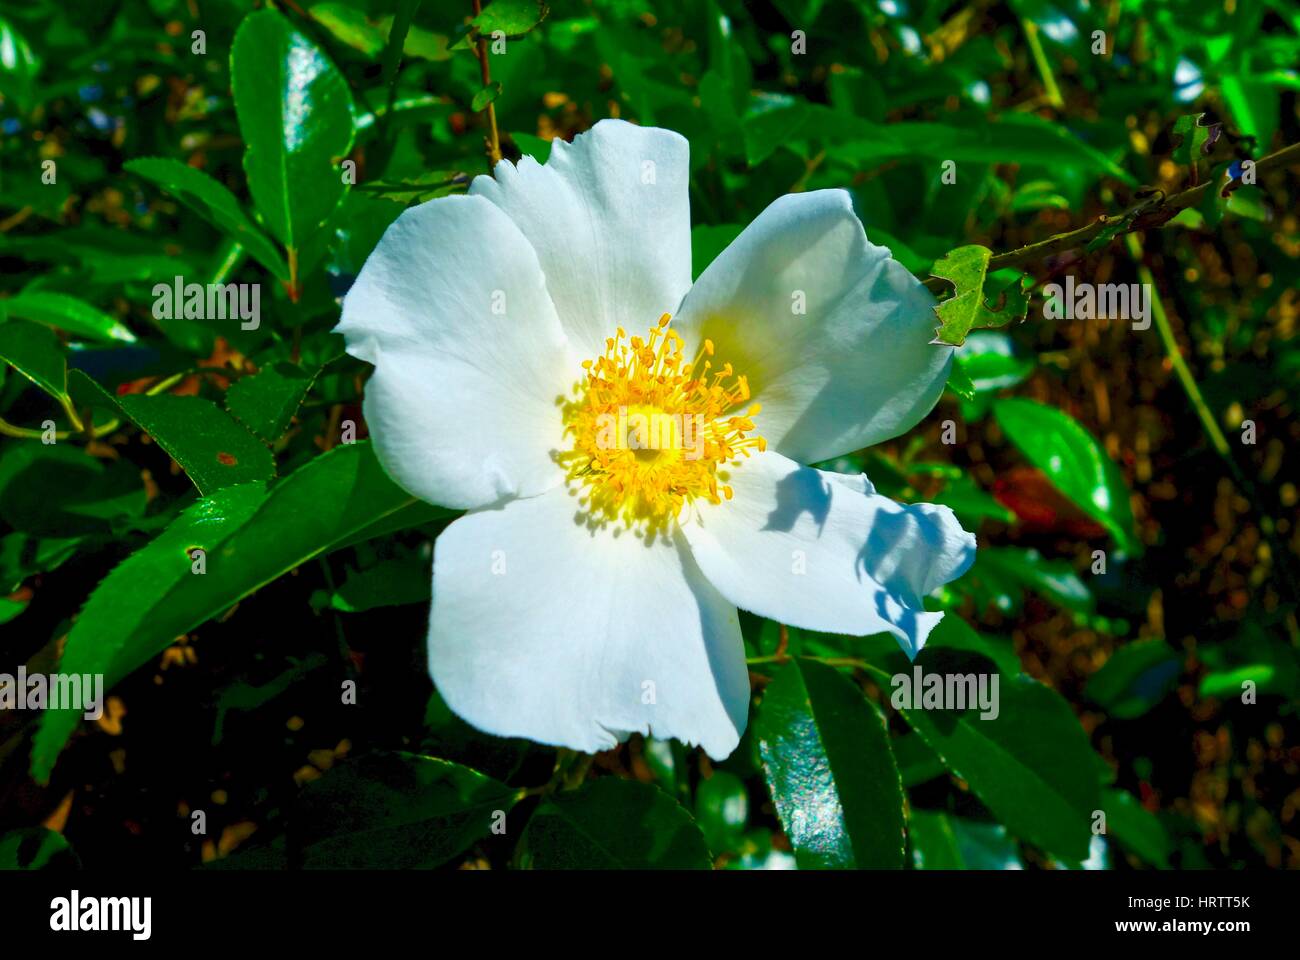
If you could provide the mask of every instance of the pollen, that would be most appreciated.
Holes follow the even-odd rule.
[[[766,450],[766,441],[754,433],[760,404],[750,404],[749,382],[728,363],[714,362],[714,344],[707,339],[688,363],[682,338],[670,325],[671,316],[665,313],[645,337],[628,335],[622,328],[605,341],[604,354],[582,363],[582,378],[574,385],[571,396],[561,398],[568,451],[557,455],[590,525],[620,524],[641,534],[662,532],[684,507],[696,499],[716,504],[733,499],[728,470],[756,452]]]

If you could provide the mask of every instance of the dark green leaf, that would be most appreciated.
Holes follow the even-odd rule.
[[[247,146],[244,164],[257,209],[272,234],[293,252],[303,248],[310,234],[333,212],[345,192],[340,163],[351,149],[354,132],[353,107],[345,81],[327,57],[277,11],[266,9],[247,15],[234,38],[231,64],[233,93],[241,132]]]
[[[949,870],[1016,870],[1023,869],[1015,843],[1000,824],[978,822],[943,812],[913,809],[909,821],[909,836],[913,864],[916,869]]]
[[[270,479],[275,473],[274,459],[264,445],[210,401],[198,397],[166,395],[129,395],[115,398],[79,370],[70,375],[71,392],[78,403],[115,408],[144,431],[182,467],[201,493],[207,494],[224,487]]]
[[[308,370],[290,362],[281,362],[265,368],[253,376],[242,378],[230,386],[225,397],[226,409],[243,427],[266,443],[275,443],[289,427],[293,417],[319,372],[319,368]]]
[[[741,842],[748,819],[749,806],[747,789],[743,781],[736,775],[724,770],[715,770],[711,776],[700,783],[695,796],[695,817],[711,850],[719,854],[735,850]]]
[[[352,573],[330,598],[330,604],[333,609],[353,613],[381,607],[428,602],[431,595],[431,569],[427,562],[416,563],[410,560],[396,559],[382,562],[365,570]]]
[[[20,320],[11,320],[0,325],[0,357],[55,399],[62,401],[67,400],[67,375],[65,358],[56,335],[46,327]]]
[[[497,99],[501,92],[501,82],[495,80],[479,90],[473,97],[471,103],[471,109],[475,112],[480,112]]]
[[[367,442],[342,445],[309,462],[264,492],[260,484],[227,488],[194,505],[157,538],[119,565],[91,596],[69,636],[60,668],[69,672],[105,673],[107,688],[165,648],[177,637],[218,615],[244,597],[315,556],[347,542],[386,520],[391,530],[417,501],[387,478]],[[44,713],[33,751],[33,774],[44,781],[77,721],[77,712],[51,710]],[[189,550],[197,545],[206,551],[206,573],[192,574]],[[421,522],[433,508],[422,504],[412,522]]]
[[[373,755],[345,762],[305,788],[290,826],[291,836],[300,844],[303,866],[309,869],[426,869],[436,867],[465,851],[473,842],[497,829],[510,833],[509,813],[517,799],[516,791],[472,769],[448,761],[406,753]]]
[[[1104,794],[1103,800],[1108,834],[1113,835],[1121,844],[1146,862],[1159,867],[1168,867],[1173,846],[1168,834],[1159,818],[1147,810],[1128,792],[1109,788]]]
[[[1118,719],[1131,719],[1145,714],[1173,689],[1182,667],[1182,658],[1160,638],[1133,642],[1117,648],[1099,670],[1089,679],[1086,690],[1088,697]]]
[[[1087,737],[1068,704],[1059,695],[1026,675],[999,680],[997,717],[984,719],[978,708],[957,712],[915,709],[915,704],[900,709],[910,725],[1008,828],[1022,838],[1067,860],[1080,861],[1088,858],[1092,815],[1099,801],[1095,762]],[[890,686],[890,675],[874,670],[884,685]]]
[[[0,871],[13,870],[37,870],[61,867],[75,867],[79,864],[67,841],[61,834],[42,827],[31,827],[0,835]]]
[[[130,160],[125,165],[126,169],[149,180],[176,196],[180,201],[230,238],[240,244],[278,279],[287,282],[290,275],[285,260],[273,242],[248,218],[238,200],[225,186],[202,171],[168,158],[151,157]]]
[[[782,667],[766,690],[755,723],[765,774],[780,818],[801,868],[895,868],[901,865],[904,850],[903,791],[881,715],[852,683],[832,668],[811,660],[797,659]]]
[[[530,869],[710,869],[711,860],[703,835],[686,810],[659,788],[638,782],[607,777],[588,782],[578,791],[558,793],[548,798],[537,808],[525,829],[518,854],[520,865]]]

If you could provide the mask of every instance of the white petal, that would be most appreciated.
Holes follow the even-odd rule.
[[[746,724],[749,686],[737,613],[702,577],[684,544],[661,538],[651,546],[627,532],[591,531],[577,519],[579,506],[566,487],[539,496],[507,502],[502,508],[472,512],[450,525],[436,541],[429,651],[431,676],[452,710],[475,726],[500,736],[518,736],[588,752],[608,749],[634,732],[699,744],[713,757],[722,759],[733,751]]]
[[[603,353],[603,341],[621,325],[631,334],[643,334],[666,312],[675,312],[691,282],[691,251],[688,185],[688,143],[682,136],[668,130],[639,127],[624,121],[602,120],[568,144],[556,139],[545,166],[526,156],[518,165],[498,163],[493,177],[479,176],[471,184],[470,193],[489,199],[514,219],[538,253],[549,291],[571,342],[585,359]]]
[[[704,272],[686,296],[676,326],[690,345],[712,338],[717,362],[731,362],[737,373],[747,375],[754,400],[763,404],[756,428],[774,450],[801,462],[818,462],[885,440],[908,430],[932,409],[943,388],[951,359],[951,347],[931,345],[936,325],[931,294],[881,247],[870,244],[844,190],[827,190],[783,196],[771,204]]]
[[[781,622],[806,629],[859,636],[885,632],[893,634],[910,658],[916,655],[943,614],[923,610],[922,597],[965,572],[974,560],[976,539],[961,527],[948,507],[929,504],[903,505],[877,494],[863,475],[855,477],[812,470],[771,451],[753,456],[727,473],[735,497],[718,505],[704,504],[681,525],[701,570],[726,598],[740,607]]]
[[[364,411],[380,461],[393,479],[418,498],[452,507],[477,507],[511,496],[530,496],[554,486],[564,477],[551,455],[562,446],[563,427],[556,397],[566,392],[581,368],[569,352],[534,251],[512,221],[490,203],[474,196],[438,199],[405,211],[384,235],[345,298],[339,332],[345,336],[348,352],[377,367],[366,388]]]

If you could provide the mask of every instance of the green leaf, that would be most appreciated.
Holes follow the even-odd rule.
[[[347,579],[329,599],[332,608],[344,612],[354,613],[382,607],[428,602],[431,595],[431,571],[428,562],[416,563],[409,560],[394,559],[381,562],[365,570],[350,574]]]
[[[20,320],[11,320],[0,325],[0,357],[56,400],[66,402],[68,398],[66,361],[57,337],[49,328]]]
[[[1086,584],[1079,578],[1072,564],[1065,560],[1046,560],[1036,549],[1009,547],[984,547],[977,552],[976,560],[968,575],[981,607],[991,602],[1006,614],[1019,607],[1013,594],[1030,589],[1075,612],[1086,613],[1094,609],[1094,598]]]
[[[1163,639],[1156,638],[1133,642],[1117,648],[1097,672],[1090,677],[1086,689],[1087,696],[1115,717],[1121,719],[1132,719],[1147,713],[1172,690],[1182,669],[1182,659]]]
[[[88,303],[70,295],[53,291],[29,290],[0,301],[0,316],[19,317],[66,331],[71,335],[108,343],[120,342],[135,343],[136,337],[129,329],[114,318]]]
[[[436,508],[420,503],[388,479],[375,457],[368,441],[342,445],[310,461],[265,492],[260,484],[227,488],[195,504],[157,538],[118,565],[92,595],[70,632],[61,664],[62,670],[105,674],[106,689],[167,647],[174,639],[229,609],[236,602],[310,559],[384,525],[386,531],[425,521]],[[53,710],[44,713],[33,751],[33,775],[44,781],[77,721],[79,713]],[[206,551],[206,573],[192,574],[189,549],[198,545]]]
[[[951,366],[946,386],[959,397],[965,400],[974,400],[976,392],[973,382],[960,364],[954,362]]]
[[[718,853],[734,851],[740,847],[748,820],[749,810],[748,793],[744,782],[736,775],[724,770],[715,770],[711,776],[700,783],[695,796],[695,815],[710,849]]]
[[[987,517],[1009,524],[1014,523],[1016,518],[1013,512],[980,488],[973,478],[966,474],[956,478],[950,479],[940,491],[929,497],[931,502],[947,505],[963,520],[978,523],[981,519]]]
[[[765,774],[779,816],[801,868],[896,868],[901,866],[904,849],[903,791],[881,715],[852,682],[830,667],[812,660],[796,659],[781,669],[766,690],[754,724]]]
[[[225,397],[226,409],[245,429],[266,443],[273,443],[284,434],[319,372],[319,368],[310,370],[286,361],[268,366],[252,376],[241,378],[230,386]]]
[[[308,9],[312,19],[317,21],[337,39],[367,56],[372,58],[384,50],[388,39],[386,32],[378,25],[369,21],[364,12],[343,3],[315,3]]]
[[[1220,123],[1202,123],[1207,114],[1199,113],[1180,116],[1173,127],[1171,139],[1175,147],[1171,157],[1177,164],[1192,165],[1203,158],[1214,146],[1220,136],[1222,127]]]
[[[489,36],[500,31],[509,39],[521,37],[538,25],[550,10],[541,0],[493,0],[482,12],[470,22],[470,30],[451,49],[466,48],[481,34]]]
[[[70,376],[70,389],[77,403],[116,409],[144,431],[181,466],[201,493],[207,494],[224,487],[270,479],[275,473],[274,459],[264,445],[210,401],[195,396],[143,395],[111,396],[97,383],[80,371],[74,370]]]
[[[1173,845],[1167,832],[1158,817],[1144,808],[1135,797],[1123,790],[1107,789],[1103,797],[1103,808],[1106,814],[1107,833],[1115,837],[1121,844],[1147,863],[1161,867],[1168,867]]]
[[[1052,484],[1074,503],[1109,530],[1123,551],[1139,553],[1142,546],[1135,535],[1128,490],[1120,470],[1086,429],[1067,413],[1028,399],[1008,398],[995,401],[993,408],[994,416],[1008,437],[1034,465],[1042,469]]]
[[[987,275],[992,252],[980,245],[969,245],[952,250],[934,264],[932,274],[953,284],[954,294],[933,308],[940,323],[933,342],[960,346],[973,329],[1000,327],[1014,320],[1023,320],[1027,312],[1029,299],[1025,289],[1026,280],[1018,275],[1008,283],[1005,278],[993,279]]]
[[[971,334],[954,354],[954,368],[960,368],[969,379],[975,394],[987,393],[1015,386],[1024,381],[1034,371],[1035,361],[1031,358],[1016,355],[1011,339],[1005,333],[986,331]]]
[[[39,57],[34,53],[24,38],[7,19],[0,17],[0,95],[6,100],[12,100],[19,110],[25,112],[35,105],[36,78],[40,70],[41,64]]]
[[[549,157],[552,146],[552,142],[532,134],[521,132],[511,132],[510,137],[518,148],[522,156],[532,156],[539,164],[545,164]]]
[[[146,157],[127,161],[124,166],[127,170],[152,182],[172,194],[184,205],[197,213],[226,236],[242,245],[249,254],[271,272],[278,280],[289,281],[289,271],[284,259],[275,245],[248,217],[236,197],[221,183],[202,171],[173,159],[157,157]]]
[[[577,791],[553,794],[538,807],[527,824],[517,852],[521,866],[538,869],[711,869],[711,860],[703,835],[686,810],[659,788],[635,781],[607,777],[590,781]]]
[[[912,861],[915,869],[946,870],[1023,870],[1015,842],[1007,834],[1006,828],[999,824],[980,822],[942,812],[914,809],[909,817],[909,839],[912,851]]]
[[[30,827],[11,832],[0,836],[0,871],[13,870],[38,870],[66,866],[77,866],[77,860],[67,840],[60,834],[43,827]]]
[[[942,664],[950,659],[943,651],[952,650],[973,653],[990,661],[1004,677],[1014,677],[1021,672],[1020,660],[1010,642],[988,637],[975,631],[964,619],[953,612],[948,612],[932,631],[916,661],[928,669],[932,663]]]
[[[48,445],[34,440],[7,440],[0,450],[0,518],[16,530],[43,537],[65,538],[91,534],[109,534],[116,521],[142,513],[145,506],[145,493],[139,470],[124,460],[105,463],[87,454],[82,448],[66,443]]]
[[[375,754],[342,763],[306,786],[289,826],[291,838],[301,845],[302,866],[309,869],[426,869],[436,867],[464,852],[476,839],[489,835],[496,823],[509,832],[508,814],[517,799],[517,791],[470,768],[444,760],[407,753]]]
[[[502,87],[500,81],[494,80],[477,92],[473,97],[471,103],[471,109],[475,112],[482,111],[499,97]]]
[[[693,228],[691,232],[692,256],[692,278],[698,278],[712,261],[743,231],[743,226],[734,224],[704,225]]]
[[[1026,675],[999,681],[997,716],[984,719],[978,708],[960,712],[920,709],[896,699],[892,700],[908,722],[955,775],[960,777],[1006,827],[1022,838],[1066,860],[1083,861],[1088,857],[1092,814],[1100,802],[1095,762],[1087,737],[1068,704],[1059,695]],[[884,671],[873,667],[873,671],[887,687],[892,678]],[[959,673],[958,669],[938,671],[932,666],[927,673]],[[895,699],[902,691],[902,686],[893,688]]]
[[[268,9],[249,14],[243,21],[233,41],[231,67],[233,93],[240,129],[246,144],[244,167],[257,209],[272,234],[292,252],[301,250],[317,227],[329,217],[345,193],[340,163],[351,149],[354,133],[353,107],[345,81],[326,56],[308,38],[291,27],[278,12]]]

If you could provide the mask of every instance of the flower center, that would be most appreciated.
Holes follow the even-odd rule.
[[[725,468],[767,447],[764,438],[751,435],[760,406],[755,404],[741,414],[737,408],[751,398],[747,379],[735,374],[730,362],[714,369],[712,341],[706,340],[693,361],[684,363],[682,337],[669,327],[670,314],[664,314],[646,337],[628,337],[621,327],[615,337],[607,338],[604,354],[582,363],[584,377],[574,387],[572,399],[561,398],[566,435],[574,446],[558,456],[571,484],[582,490],[580,502],[596,526],[612,521],[650,532],[663,529],[687,502],[699,497],[716,504],[733,497]]]

